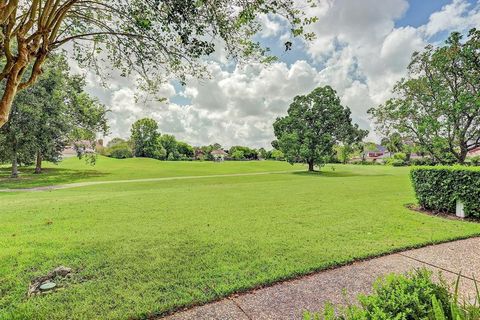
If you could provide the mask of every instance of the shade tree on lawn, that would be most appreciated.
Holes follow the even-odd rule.
[[[0,72],[0,81],[6,84],[0,96],[0,128],[8,119],[14,98],[18,92],[34,84],[42,73],[42,67],[52,54],[68,45],[75,60],[101,75],[103,68],[115,67],[124,76],[133,75],[140,80],[139,87],[155,94],[159,85],[170,78],[176,78],[183,82],[190,76],[201,76],[206,74],[205,59],[219,48],[225,48],[229,57],[242,61],[270,61],[269,51],[251,38],[262,28],[257,18],[261,14],[275,14],[283,17],[290,22],[292,36],[304,35],[308,40],[313,34],[304,33],[303,27],[316,19],[304,16],[294,0],[219,0],[215,1],[195,0],[153,1],[120,0],[100,1],[70,0],[42,1],[38,0],[22,1],[16,0],[0,0],[0,62],[4,62]],[[286,41],[286,48],[291,49],[291,41]],[[312,6],[315,1],[307,0]],[[111,62],[107,67],[105,61]]]
[[[148,118],[144,118],[139,120],[132,124],[131,131],[131,139],[133,147],[133,153],[135,157],[141,157],[154,158],[159,159],[165,152],[165,150],[161,151],[159,142],[160,134],[158,131],[158,126],[157,122],[153,119]]]
[[[273,126],[277,140],[271,145],[276,146],[284,153],[286,160],[290,163],[302,162],[308,164],[308,171],[314,171],[314,165],[322,166],[332,157],[335,144],[339,142],[350,144],[361,141],[369,132],[359,129],[358,124],[352,124],[351,113],[350,109],[341,105],[340,99],[330,86],[315,88],[311,93],[301,96],[296,96],[287,111],[288,115],[277,119]]]
[[[13,105],[12,116],[8,124],[0,128],[0,161],[12,163],[12,177],[18,177],[18,164],[36,164],[35,173],[42,173],[42,161],[46,160],[56,163],[61,159],[61,155],[67,143],[82,140],[90,141],[91,145],[99,132],[106,134],[108,130],[106,115],[107,109],[89,96],[83,90],[85,84],[82,77],[69,74],[69,68],[63,56],[57,55],[49,60],[45,65],[44,75],[36,84],[19,93]],[[82,157],[80,150],[77,150]]]
[[[472,29],[464,42],[460,33],[455,32],[451,34],[444,46],[436,47],[429,45],[421,52],[413,54],[407,77],[397,82],[393,90],[394,97],[384,104],[369,110],[375,121],[377,131],[386,136],[394,134],[401,135],[403,139],[414,142],[420,148],[429,154],[435,161],[443,163],[457,162],[464,163],[468,152],[480,147],[480,30]]]

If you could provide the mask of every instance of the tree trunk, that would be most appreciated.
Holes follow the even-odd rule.
[[[8,121],[10,112],[12,106],[13,100],[16,94],[18,86],[18,83],[14,83],[16,82],[9,79],[6,84],[4,93],[0,101],[0,128]]]
[[[313,172],[314,170],[314,162],[313,160],[309,160],[308,163],[309,167],[308,170],[309,172]]]
[[[0,128],[8,121],[13,101],[16,95],[20,85],[22,76],[29,61],[27,48],[25,44],[23,44],[18,46],[18,57],[8,75],[5,85],[4,91],[2,97],[0,101]]]
[[[463,165],[464,163],[465,165],[466,156],[467,158],[468,151],[467,149],[463,149],[463,147],[460,153],[458,158],[458,162]]]
[[[36,161],[35,174],[41,174],[42,172],[42,156],[40,151],[38,151],[36,155]]]
[[[18,167],[17,154],[15,151],[12,161],[12,165],[11,178],[18,178]]]

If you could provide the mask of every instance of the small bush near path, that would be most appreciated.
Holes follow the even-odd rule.
[[[480,307],[479,303],[480,295],[477,287],[477,296],[474,304],[459,301],[459,276],[457,280],[454,292],[450,293],[449,288],[442,279],[437,283],[432,280],[432,273],[424,268],[404,275],[392,274],[378,280],[374,285],[373,293],[369,295],[359,295],[359,305],[348,305],[336,313],[332,304],[327,305],[322,313],[304,313],[304,320],[343,320],[400,319],[447,320],[473,320],[480,319]]]
[[[463,202],[465,207],[465,213],[471,217],[480,218],[480,169],[455,166],[453,167],[434,167],[414,168],[411,172],[411,177],[418,201],[421,207],[425,209],[433,211],[455,213],[456,201],[459,200]]]

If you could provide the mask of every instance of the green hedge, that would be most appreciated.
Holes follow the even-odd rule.
[[[411,169],[411,177],[419,204],[425,209],[451,213],[455,213],[456,207],[456,201],[460,200],[464,203],[466,215],[473,217],[480,218],[480,168],[471,168],[456,166],[450,167],[424,167]]]

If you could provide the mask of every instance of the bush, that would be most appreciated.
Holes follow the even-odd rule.
[[[133,157],[133,153],[132,150],[126,147],[122,147],[118,148],[116,147],[114,147],[110,149],[108,153],[108,156],[113,158],[120,159],[132,158]]]
[[[443,320],[462,320],[479,319],[480,313],[480,308],[479,304],[458,303],[458,279],[455,294],[450,294],[444,280],[437,284],[433,282],[429,271],[424,269],[405,275],[391,275],[376,281],[372,295],[363,295],[359,296],[360,306],[348,306],[335,314],[333,306],[329,304],[322,314],[316,313],[305,313],[304,320],[355,320],[388,319],[420,319]]]
[[[284,153],[282,151],[275,149],[271,152],[271,157],[276,160],[279,161],[283,161],[285,158]]]
[[[473,166],[480,166],[480,156],[473,156],[475,157],[471,157],[469,160]]]
[[[395,153],[393,157],[396,160],[406,161],[407,159],[407,155],[405,153],[399,152],[397,153]]]
[[[451,213],[455,212],[456,204],[457,200],[463,201],[466,215],[473,217],[480,218],[480,169],[455,166],[457,167],[432,167],[414,168],[411,172],[411,177],[418,201],[421,206],[426,209],[442,212],[447,212]]]
[[[410,160],[410,164],[413,166],[431,166],[435,164],[435,163],[432,159],[428,158],[416,158]]]

